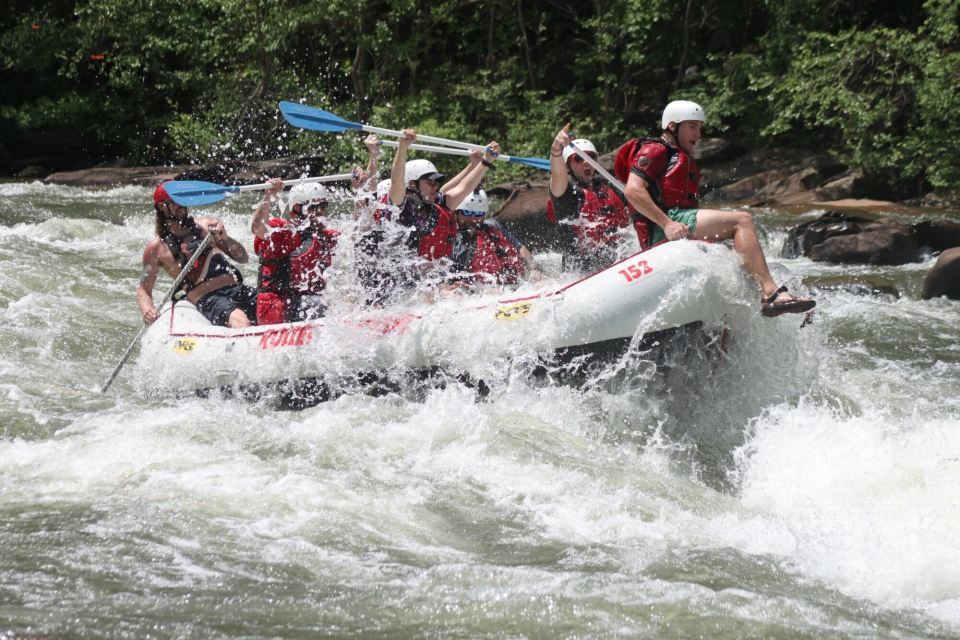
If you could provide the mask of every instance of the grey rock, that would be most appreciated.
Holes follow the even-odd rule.
[[[804,284],[813,292],[824,291],[843,291],[854,295],[867,296],[890,296],[899,300],[901,295],[896,286],[888,279],[878,276],[867,275],[859,276],[841,275],[837,276],[821,276],[804,280]]]
[[[930,248],[935,252],[940,252],[951,248],[960,246],[960,223],[941,219],[930,221],[924,221],[914,224],[913,230],[919,244]]]
[[[924,280],[922,291],[922,299],[930,299],[945,296],[951,299],[960,300],[960,248],[953,248],[942,252]]]
[[[153,166],[151,167],[97,167],[84,170],[52,173],[42,181],[51,184],[57,184],[73,186],[113,186],[129,184],[147,186],[153,186],[165,180],[171,180],[187,171],[199,168],[190,166]]]
[[[810,248],[808,255],[812,261],[825,262],[863,264],[898,265],[913,262],[919,262],[922,258],[920,248],[908,226],[889,219],[885,219],[867,226],[860,232],[828,237],[821,243]]]

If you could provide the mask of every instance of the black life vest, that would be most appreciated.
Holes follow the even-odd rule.
[[[177,246],[178,261],[182,269],[189,270],[180,287],[180,291],[187,292],[203,282],[222,275],[231,275],[238,285],[243,283],[243,278],[241,273],[227,258],[221,251],[209,246],[189,264],[187,263],[202,243],[203,238],[201,229],[194,224],[194,231],[188,236],[180,237]],[[180,250],[179,245],[185,237],[190,237],[185,255]]]
[[[202,238],[202,231],[192,217],[187,217],[179,224],[183,227],[187,228],[188,232],[182,236],[175,235],[169,228],[165,226],[160,236],[161,240],[166,244],[172,255],[177,262],[182,268],[190,255],[183,256],[181,250],[180,245],[184,237],[190,237],[198,239]],[[198,241],[196,246],[200,246]]]

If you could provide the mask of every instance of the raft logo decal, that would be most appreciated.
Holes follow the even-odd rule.
[[[267,331],[260,336],[259,349],[264,350],[278,347],[301,346],[312,343],[313,335],[311,326],[303,326],[294,328],[284,327]]]
[[[623,275],[627,283],[631,283],[653,272],[653,268],[649,266],[646,260],[640,260],[634,264],[630,265],[625,268],[618,271],[619,274]]]
[[[401,314],[390,318],[362,320],[356,324],[364,329],[384,335],[391,333],[402,334],[407,330],[411,322],[419,317],[413,314]]]
[[[192,353],[196,346],[196,340],[189,338],[181,338],[174,341],[173,348],[174,352],[183,355],[188,355]]]
[[[515,320],[519,318],[527,316],[529,314],[533,304],[528,302],[498,307],[495,314],[495,320]]]

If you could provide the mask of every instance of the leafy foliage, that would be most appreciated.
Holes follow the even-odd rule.
[[[956,0],[763,0],[543,0],[325,0],[197,0],[187,4],[166,0],[16,1],[0,18],[0,59],[7,89],[0,97],[0,165],[21,166],[42,153],[29,141],[46,134],[77,164],[122,157],[130,163],[257,159],[294,153],[320,154],[335,169],[362,157],[357,135],[323,136],[290,129],[277,113],[277,100],[303,100],[350,118],[394,128],[409,126],[430,134],[482,142],[496,138],[510,154],[544,156],[555,132],[569,120],[576,132],[611,150],[627,136],[653,133],[664,102],[673,98],[694,98],[706,105],[712,129],[751,145],[791,141],[819,145],[907,193],[937,186],[959,188],[957,112],[960,99],[958,12]],[[507,174],[528,171],[510,164]]]

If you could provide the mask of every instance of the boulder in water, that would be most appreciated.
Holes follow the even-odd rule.
[[[924,280],[922,294],[922,299],[930,299],[943,296],[956,300],[960,300],[960,247],[948,249],[942,252]]]
[[[941,252],[956,247],[960,247],[960,223],[942,219],[941,220],[923,221],[914,225],[913,230],[919,244],[929,248],[935,252]]]
[[[895,265],[922,261],[921,250],[915,239],[909,226],[892,219],[886,218],[869,224],[856,233],[832,236],[811,248],[808,254],[811,260],[821,262],[864,264]]]
[[[57,172],[49,175],[42,181],[49,184],[54,184],[89,187],[112,186],[131,184],[151,187],[163,181],[175,179],[185,171],[193,169],[193,167],[181,166],[158,166],[154,167],[98,167],[77,171]]]
[[[896,286],[889,280],[880,276],[868,275],[853,276],[847,275],[840,275],[836,276],[822,276],[805,280],[803,284],[813,291],[841,291],[860,296],[890,296],[899,300],[901,295]]]
[[[837,211],[828,211],[819,218],[815,220],[803,223],[789,230],[781,250],[781,255],[785,258],[795,258],[802,255],[808,255],[812,248],[823,243],[829,238],[858,233],[868,224],[873,221],[865,217],[853,216]]]
[[[790,231],[784,242],[781,253],[785,258],[793,258],[805,254],[813,260],[839,263],[896,265],[921,261],[922,249],[912,226],[903,223],[891,218],[881,218],[873,220],[865,216],[855,216],[831,210],[816,220],[799,225]]]

